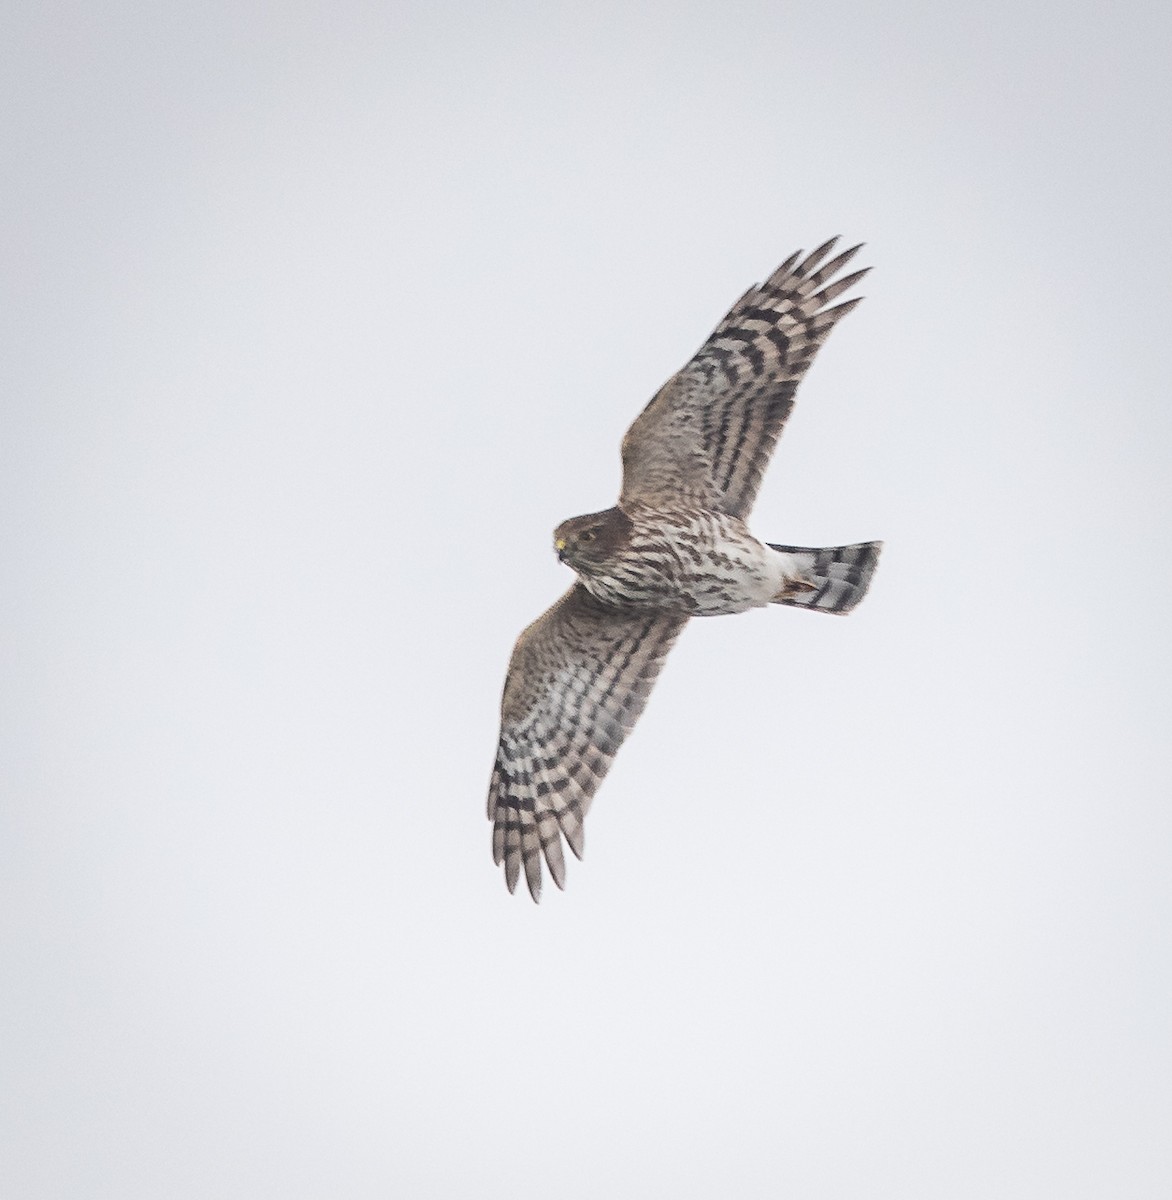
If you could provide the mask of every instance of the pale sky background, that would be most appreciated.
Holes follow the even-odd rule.
[[[1170,623],[1172,11],[1166,3],[393,4],[121,3],[16,5],[4,16],[0,489],[3,575],[0,743],[0,1194],[15,1200],[457,1197],[1163,1200],[1172,1193],[1172,641]],[[492,867],[484,803],[511,641],[570,581],[549,548],[558,521],[614,501],[622,431],[743,290],[794,250],[836,233],[867,242],[866,302],[839,327],[807,380],[752,520],[762,538],[808,544],[887,540],[870,598],[847,620],[781,609],[691,624],[590,815],[586,859],[536,908]]]

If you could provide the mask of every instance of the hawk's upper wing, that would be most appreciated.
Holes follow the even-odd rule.
[[[734,306],[689,363],[660,390],[629,429],[623,441],[623,482],[620,504],[686,496],[743,519],[752,507],[763,473],[789,413],[798,384],[836,322],[859,302],[860,297],[829,308],[830,302],[866,274],[862,270],[831,283],[826,282],[861,248],[857,246],[820,265],[838,240],[833,238],[799,261],[801,251],[789,258],[765,283],[750,289]]]
[[[579,582],[520,635],[513,652],[504,689],[500,740],[488,798],[488,816],[493,822],[493,857],[498,866],[503,860],[507,885],[513,892],[523,864],[530,895],[539,900],[542,881],[542,853],[557,886],[565,886],[561,835],[579,858],[583,851],[583,821],[594,794],[620,746],[640,715],[664,659],[688,617],[651,611],[619,610],[599,602]]]

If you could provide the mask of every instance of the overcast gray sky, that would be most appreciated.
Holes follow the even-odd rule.
[[[670,1197],[1129,1200],[1172,1195],[1172,836],[1170,567],[1170,11],[1166,4],[710,3],[48,3],[4,17],[0,489],[3,577],[0,749],[0,1192],[13,1198]],[[690,625],[590,815],[586,858],[539,907],[504,891],[483,807],[511,641],[570,581],[549,550],[556,523],[614,501],[622,431],[743,290],[795,249],[836,233],[867,242],[866,302],[837,329],[806,383],[752,519],[762,538],[804,544],[886,539],[872,594],[849,620],[779,609]]]

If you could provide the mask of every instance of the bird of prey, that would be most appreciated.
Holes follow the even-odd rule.
[[[861,247],[856,246],[828,260],[838,240],[831,239],[803,258],[801,250],[740,298],[691,360],[660,389],[626,433],[622,445],[623,479],[617,506],[565,521],[553,533],[556,555],[578,575],[571,589],[520,635],[512,654],[503,693],[500,737],[486,808],[493,825],[493,856],[512,893],[523,869],[532,899],[541,898],[543,858],[557,887],[565,887],[562,838],[579,859],[583,852],[583,822],[597,788],[642,710],[669,649],[690,617],[730,614],[774,603],[830,613],[848,613],[865,595],[881,549],[880,541],[818,549],[760,542],[745,526],[766,466],[791,409],[796,389],[833,327],[861,298],[830,305],[867,272],[833,278]]]

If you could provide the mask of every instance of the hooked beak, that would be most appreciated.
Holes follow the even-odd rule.
[[[565,554],[566,542],[564,538],[556,538],[554,544],[559,562],[565,562]]]

